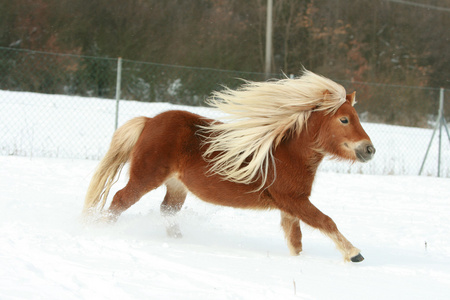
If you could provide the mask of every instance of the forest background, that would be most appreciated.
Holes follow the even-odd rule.
[[[421,3],[419,6],[384,0],[273,0],[273,43],[272,72],[298,75],[302,66],[336,80],[344,80],[354,83],[372,83],[371,87],[363,86],[356,88],[363,95],[359,109],[371,112],[372,121],[379,119],[393,123],[423,126],[427,124],[429,117],[419,118],[409,116],[392,120],[385,116],[401,109],[414,111],[424,115],[435,113],[438,92],[427,88],[450,88],[450,33],[450,3],[446,0],[404,1],[410,3]],[[266,0],[95,0],[0,0],[0,47],[111,58],[121,57],[132,60],[174,65],[254,72],[264,72],[266,16]],[[384,85],[393,86],[418,87],[414,89],[379,92]],[[81,69],[81,65],[65,65],[66,69]]]

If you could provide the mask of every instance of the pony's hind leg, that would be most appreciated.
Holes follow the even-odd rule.
[[[163,201],[160,208],[162,216],[165,218],[166,224],[166,228],[168,236],[175,238],[181,238],[182,236],[179,226],[175,219],[175,214],[180,211],[187,195],[187,190],[185,186],[180,181],[173,177],[166,181],[167,191]]]
[[[284,231],[287,242],[291,255],[299,255],[302,250],[302,241],[301,243],[302,236],[299,219],[285,212],[281,211],[281,225]]]
[[[151,168],[151,164],[140,163],[139,165],[133,162],[130,168],[130,177],[126,186],[115,194],[108,210],[108,213],[110,221],[116,221],[119,216],[126,210],[140,200],[144,195],[152,190],[157,188],[165,182],[166,178],[170,176],[168,169],[164,168],[160,168],[157,170]]]
[[[149,191],[153,189],[153,188],[148,189],[141,185],[139,185],[130,180],[126,186],[115,194],[112,201],[107,213],[108,220],[111,222],[115,222],[123,212],[129,208],[138,201]],[[153,187],[156,188],[157,186]]]

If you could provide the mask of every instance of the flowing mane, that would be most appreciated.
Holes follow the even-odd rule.
[[[346,100],[346,92],[343,86],[329,79],[306,70],[305,69],[300,77],[293,79],[288,78],[276,81],[258,82],[247,82],[236,90],[226,88],[222,91],[213,93],[211,97],[207,100],[210,105],[228,114],[223,123],[217,122],[201,129],[202,135],[206,136],[205,145],[208,145],[203,158],[209,162],[210,172],[220,175],[225,179],[234,182],[248,184],[262,178],[261,187],[266,183],[269,167],[273,162],[273,151],[289,132],[300,133],[305,125],[312,111],[326,111],[333,114]],[[213,157],[213,153],[219,154]]]

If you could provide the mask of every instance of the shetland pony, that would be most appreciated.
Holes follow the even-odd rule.
[[[228,114],[223,123],[184,111],[167,111],[152,118],[138,117],[127,122],[115,132],[109,150],[101,161],[91,181],[86,196],[83,213],[88,220],[103,210],[111,187],[125,163],[130,162],[129,180],[126,186],[115,194],[106,214],[108,220],[114,221],[145,194],[163,184],[168,188],[161,206],[162,216],[171,217],[180,210],[189,191],[202,200],[215,204],[247,209],[279,209],[281,213],[281,223],[291,255],[298,255],[302,250],[300,220],[312,227],[318,229],[333,240],[346,261],[360,262],[364,259],[359,250],[350,243],[339,231],[333,220],[314,206],[309,199],[313,182],[318,166],[326,155],[345,160],[367,162],[374,156],[375,149],[360,123],[355,108],[355,92],[347,95],[344,88],[331,80],[306,70],[299,78],[264,82],[246,82],[237,90],[226,89],[213,93],[208,100],[210,105]],[[175,237],[181,235],[176,223],[170,223],[167,229],[168,234]]]

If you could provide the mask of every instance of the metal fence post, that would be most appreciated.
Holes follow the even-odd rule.
[[[442,138],[442,131],[443,119],[442,121],[443,113],[443,100],[444,90],[442,87],[440,90],[439,115],[439,123],[440,121],[439,130],[439,139],[438,158],[438,177],[440,177],[441,156]]]
[[[266,79],[270,79],[269,78],[271,72],[272,52],[273,35],[272,31],[273,21],[273,12],[272,14],[273,6],[273,0],[267,0],[267,7],[266,32],[265,61],[265,73]]]
[[[435,127],[430,141],[424,158],[419,172],[419,176],[422,172],[430,149],[436,132],[439,127],[438,148],[438,167],[437,176],[440,177],[441,161],[442,136],[442,125],[445,128],[450,142],[450,136],[446,121],[443,113],[444,97],[444,88],[440,88],[440,93],[439,106],[438,117],[436,121],[436,125]]]
[[[122,59],[120,56],[118,59],[117,66],[117,70],[116,89],[116,98],[115,119],[115,130],[117,130],[118,126],[119,109],[119,105],[121,93],[121,83],[122,63]]]

